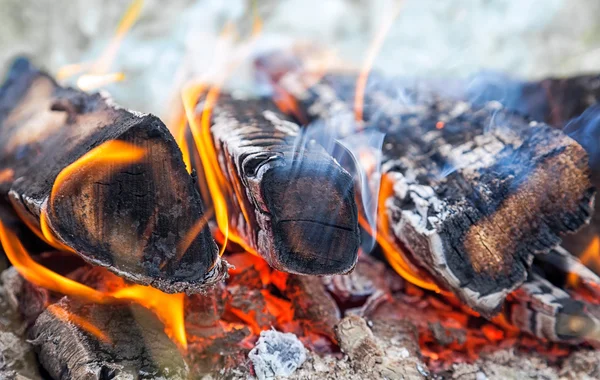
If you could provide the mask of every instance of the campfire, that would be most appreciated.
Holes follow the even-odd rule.
[[[400,7],[389,14],[367,53],[363,67],[353,68],[330,57],[328,50],[300,45],[257,53],[262,20],[254,13],[247,37],[227,55],[227,64],[202,78],[185,78],[168,121],[119,106],[101,87],[126,79],[126,73],[110,71],[120,44],[138,16],[143,2],[135,0],[124,16],[111,43],[96,61],[66,66],[53,76],[33,59],[15,58],[0,91],[0,241],[6,261],[0,279],[0,379],[50,379],[343,378],[347,379],[502,378],[594,378],[599,376],[600,315],[599,238],[594,202],[598,163],[595,149],[598,81],[594,75],[529,82],[505,78],[501,97],[492,85],[474,89],[471,82],[394,78],[371,70],[374,60]],[[252,62],[253,91],[225,85],[242,62]],[[236,35],[227,26],[222,39]]]

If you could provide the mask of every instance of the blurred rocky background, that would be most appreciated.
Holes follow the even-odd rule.
[[[600,71],[600,23],[598,19],[600,2],[596,0],[448,0],[404,0],[399,14],[375,63],[375,68],[390,74],[446,78],[465,77],[483,70],[498,71],[525,78]],[[386,14],[394,7],[394,0],[145,0],[140,18],[123,42],[112,69],[125,71],[127,81],[107,87],[118,101],[131,108],[164,116],[174,95],[175,84],[190,70],[200,72],[210,64],[218,35],[227,21],[250,17],[252,4],[256,5],[264,22],[263,39],[270,45],[286,46],[297,40],[312,41],[334,49],[342,59],[359,64]],[[19,54],[27,54],[39,65],[54,73],[64,64],[94,60],[110,40],[121,16],[131,1],[126,0],[0,0],[0,71],[4,72],[12,59]]]

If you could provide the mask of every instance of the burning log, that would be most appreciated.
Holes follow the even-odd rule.
[[[146,377],[170,379],[188,379],[188,368],[177,348],[164,333],[162,324],[147,310],[133,305],[84,305],[65,297],[57,303],[52,305],[39,316],[30,333],[41,363],[53,379],[76,378],[96,379],[115,378],[131,378]]]
[[[311,332],[320,334],[328,338],[333,342],[336,342],[334,327],[340,320],[340,310],[332,297],[326,290],[320,279],[314,277],[291,275],[287,279],[285,294],[292,302],[295,319],[300,321],[306,332]]]
[[[350,272],[356,263],[359,244],[359,229],[352,177],[321,147],[313,144],[303,145],[299,126],[281,113],[270,100],[238,100],[228,96],[221,96],[212,113],[212,125],[211,130],[222,171],[235,192],[233,216],[230,223],[244,241],[261,254],[271,266],[282,271],[303,274],[324,275]]]
[[[385,82],[379,86],[370,86],[365,98],[364,111],[364,128],[385,132],[382,172],[389,191],[385,205],[393,235],[407,247],[415,261],[433,275],[436,281],[453,291],[467,304],[484,315],[490,316],[498,312],[507,294],[523,283],[534,255],[547,252],[559,242],[562,233],[575,231],[590,219],[594,191],[590,183],[586,152],[580,145],[559,131],[540,123],[531,122],[495,103],[479,106],[443,99],[417,91],[406,91],[404,102],[397,101],[398,88],[387,88]],[[353,115],[351,107],[354,91],[354,77],[328,75],[311,87],[289,84],[291,75],[280,82],[297,97],[308,114],[315,118],[326,117],[330,127],[337,127],[343,134],[352,129]]]
[[[9,198],[16,211],[27,224],[48,242],[64,250],[73,250],[91,263],[104,266],[123,277],[140,284],[150,284],[166,292],[197,292],[222,278],[226,271],[226,263],[220,260],[216,246],[205,226],[201,199],[193,180],[186,171],[180,151],[164,124],[153,115],[144,115],[118,107],[101,94],[87,94],[74,89],[61,87],[48,75],[34,68],[28,61],[22,59],[15,62],[0,93],[0,172],[11,172],[0,181],[0,193]]]

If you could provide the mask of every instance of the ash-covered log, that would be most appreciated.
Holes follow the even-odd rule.
[[[14,268],[10,268],[3,271],[0,276],[0,379],[19,379],[28,380],[41,379],[38,369],[38,365],[32,345],[27,340],[25,323],[20,316],[20,304],[17,298],[22,289],[27,284]]]
[[[186,171],[179,148],[163,123],[157,117],[126,110],[112,103],[110,99],[99,93],[89,94],[70,88],[61,87],[48,75],[34,68],[27,60],[19,59],[14,63],[0,92],[0,172],[5,174],[0,182],[0,195],[8,197],[22,219],[56,245],[69,247],[91,263],[101,265],[134,282],[154,286],[166,292],[196,292],[224,277],[226,265],[219,257],[217,248],[206,227],[192,237],[188,234],[203,217],[203,206],[193,179]],[[106,159],[108,154],[132,156],[124,162]],[[100,149],[112,146],[112,152]]]
[[[367,86],[364,108],[364,128],[384,132],[382,173],[393,189],[385,205],[393,233],[408,249],[417,263],[428,270],[439,283],[456,293],[466,303],[487,317],[498,312],[507,294],[516,289],[524,281],[534,255],[547,252],[559,243],[561,233],[575,231],[590,219],[594,193],[590,182],[587,153],[579,144],[561,132],[542,123],[531,122],[494,102],[479,107],[465,102],[444,99],[413,89],[398,89],[397,84],[380,81]],[[327,75],[318,83],[307,88],[300,79],[291,85],[292,75],[279,82],[298,98],[302,107],[315,119],[325,118],[330,128],[337,128],[343,136],[353,130],[353,103],[355,76]]]
[[[369,378],[380,378],[425,379],[428,374],[427,367],[420,361],[420,352],[415,328],[407,321],[392,320],[386,321],[375,320],[369,322],[358,316],[351,315],[344,318],[337,324],[335,329],[341,350],[349,356],[352,365],[357,372]]]
[[[30,331],[31,339],[36,348],[39,359],[45,370],[56,380],[63,379],[160,378],[169,379],[187,379],[189,374],[187,365],[176,347],[163,331],[163,326],[151,312],[135,305],[85,305],[65,297],[41,314]]]
[[[353,179],[321,146],[314,144],[303,145],[300,127],[279,111],[271,100],[263,99],[239,100],[227,95],[222,95],[213,110],[211,131],[219,159],[221,169],[234,190],[232,226],[251,247],[260,253],[272,267],[286,272],[317,275],[348,273],[356,264],[359,239],[357,208],[354,196]]]

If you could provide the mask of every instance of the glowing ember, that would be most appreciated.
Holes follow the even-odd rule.
[[[166,294],[152,287],[136,285],[126,287],[111,293],[102,292],[67,278],[37,263],[30,256],[14,233],[0,221],[0,242],[10,261],[24,278],[31,283],[55,292],[81,299],[102,304],[118,302],[124,300],[137,303],[153,311],[165,326],[165,330],[183,349],[188,348],[183,319],[183,294]]]

